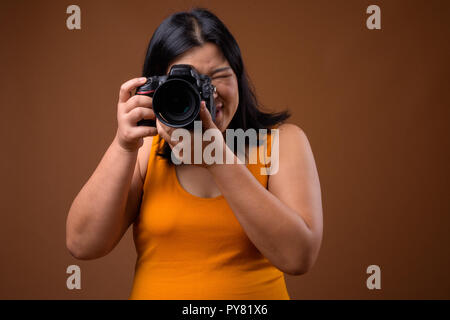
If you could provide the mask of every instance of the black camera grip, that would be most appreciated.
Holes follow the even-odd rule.
[[[159,84],[159,82],[154,80],[157,80],[157,77],[149,77],[144,85],[141,86],[136,89],[136,95],[145,95],[153,98],[153,94]],[[147,126],[156,127],[156,120],[148,119],[141,119],[141,120],[137,122],[137,126]]]
[[[137,122],[137,126],[147,126],[156,127],[156,120],[148,119],[143,119]]]

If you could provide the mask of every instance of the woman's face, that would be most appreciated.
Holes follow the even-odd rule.
[[[200,47],[195,47],[189,50],[174,60],[169,66],[167,72],[168,73],[171,67],[176,64],[188,64],[193,66],[199,73],[208,75],[212,78],[212,83],[217,89],[214,95],[216,110],[216,115],[215,124],[221,132],[225,131],[232,119],[238,107],[239,99],[237,77],[224,56],[218,46],[212,43],[207,43]]]

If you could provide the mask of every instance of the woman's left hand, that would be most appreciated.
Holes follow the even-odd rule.
[[[172,160],[177,164],[191,164],[206,167],[218,162],[220,158],[225,163],[224,154],[225,156],[226,145],[222,134],[213,121],[210,112],[207,110],[205,101],[201,101],[200,113],[199,114],[202,125],[201,130],[188,130],[180,128],[169,127],[162,123],[157,118],[156,127],[159,135],[168,143],[172,150]],[[214,148],[214,156],[211,156],[211,152]],[[198,145],[200,141],[200,148]]]

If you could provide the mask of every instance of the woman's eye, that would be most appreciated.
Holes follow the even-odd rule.
[[[212,79],[226,78],[230,76],[231,75],[226,74],[228,75],[221,75],[213,77]]]

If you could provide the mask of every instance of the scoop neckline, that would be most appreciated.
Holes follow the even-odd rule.
[[[176,171],[176,165],[173,165],[172,172],[177,188],[182,193],[192,198],[193,199],[201,201],[215,201],[224,199],[223,193],[218,196],[209,198],[200,197],[190,193],[186,190],[184,189],[179,180]]]

